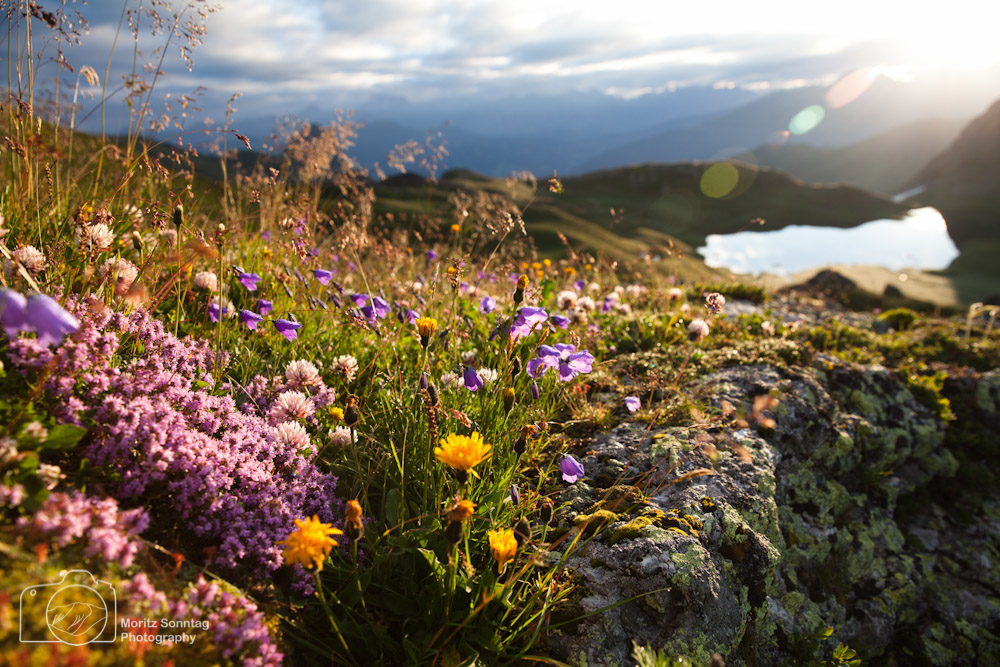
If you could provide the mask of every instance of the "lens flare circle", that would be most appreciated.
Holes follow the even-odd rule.
[[[810,131],[820,124],[824,118],[826,113],[824,107],[820,105],[810,105],[795,115],[789,123],[789,131],[794,134],[801,135]]]
[[[723,198],[734,190],[739,182],[739,171],[731,162],[718,162],[710,166],[703,172],[700,182],[700,189],[705,196],[716,199]]]

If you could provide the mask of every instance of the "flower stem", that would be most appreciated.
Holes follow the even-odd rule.
[[[325,595],[323,586],[319,574],[319,569],[314,574],[318,595],[326,613],[332,628],[348,656],[350,654],[350,650],[343,636],[328,604]]]

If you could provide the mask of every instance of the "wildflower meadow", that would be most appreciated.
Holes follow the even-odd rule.
[[[559,662],[545,648],[551,635],[603,611],[601,605],[582,608],[575,556],[609,519],[596,511],[574,522],[574,490],[598,474],[586,437],[627,420],[679,425],[692,414],[708,429],[734,417],[772,428],[778,401],[755,406],[753,417],[699,403],[681,390],[689,379],[721,365],[739,340],[774,360],[796,356],[789,337],[813,335],[802,325],[756,316],[726,317],[726,297],[764,299],[752,287],[701,284],[671,269],[620,261],[562,238],[556,247],[540,248],[523,223],[540,194],[559,196],[560,179],[511,178],[508,189],[419,196],[406,211],[382,208],[373,177],[349,155],[358,127],[344,116],[321,128],[289,119],[276,133],[274,151],[249,167],[231,159],[245,142],[236,122],[190,131],[157,109],[157,70],[136,69],[117,97],[98,66],[67,72],[57,97],[33,72],[64,40],[87,39],[69,4],[44,13],[31,1],[4,1],[8,47],[24,54],[9,65],[21,68],[1,106],[0,321],[0,662],[7,664],[479,665]],[[133,37],[131,21],[153,18],[163,44],[190,59],[203,38],[209,4],[193,1],[174,13],[160,5],[126,4],[119,48]],[[127,103],[128,134],[93,136],[73,127],[74,92],[94,93],[81,108]],[[710,498],[674,516],[673,535],[693,540],[716,506]],[[420,149],[432,183],[448,159],[442,145]],[[662,361],[643,367],[656,381],[638,383],[634,354],[651,351]],[[410,162],[397,155],[386,163],[401,172]],[[684,480],[713,472],[699,467]]]

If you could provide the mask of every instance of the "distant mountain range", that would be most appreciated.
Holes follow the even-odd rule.
[[[930,161],[908,185],[925,187],[923,191],[912,198],[911,203],[930,205],[940,210],[948,222],[949,234],[963,251],[974,242],[1000,239],[1000,99],[984,113],[970,122],[950,146]]]
[[[805,144],[765,145],[753,151],[752,156],[760,165],[780,169],[804,181],[812,183],[844,183],[891,195],[907,189],[920,170],[936,155],[946,148],[958,135],[965,123],[956,119],[930,119],[917,121],[891,129],[856,144],[842,148],[821,148]]]
[[[835,109],[823,99],[830,87],[816,86],[766,92],[691,86],[623,99],[595,91],[501,99],[458,98],[449,106],[372,97],[356,109],[355,119],[364,123],[354,153],[363,165],[383,164],[392,147],[412,139],[422,142],[428,131],[442,129],[449,153],[447,168],[465,168],[493,177],[508,177],[513,171],[528,170],[538,175],[569,175],[635,164],[717,159],[734,156],[763,165],[782,168],[803,181],[850,183],[888,194],[954,137],[958,127],[982,111],[1000,92],[1000,84],[991,90],[959,81],[902,83],[879,76],[852,102]],[[823,104],[826,116],[812,129],[799,135],[788,132],[790,122],[803,108]],[[259,147],[272,128],[273,119],[259,117],[237,120],[236,127]],[[315,108],[299,114],[320,124],[329,121],[329,112]]]

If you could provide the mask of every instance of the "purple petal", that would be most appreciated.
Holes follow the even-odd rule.
[[[297,330],[303,327],[301,323],[283,319],[277,319],[273,321],[274,328],[288,340],[291,341],[297,339]]]
[[[268,300],[260,299],[257,303],[257,307],[260,315],[265,316],[270,313],[273,309],[273,302]]]
[[[625,404],[627,408],[630,412],[636,412],[640,408],[641,404],[639,398],[635,396],[630,396],[625,398]]]
[[[481,301],[479,307],[480,312],[485,313],[490,313],[494,311],[496,307],[496,301],[489,296],[485,296]]]
[[[585,474],[585,469],[572,455],[565,455],[560,464],[560,469],[563,480],[569,483],[574,483]]]
[[[249,310],[244,309],[240,311],[240,316],[242,320],[250,330],[256,330],[258,325],[263,319],[263,317]]]
[[[0,323],[8,336],[12,338],[25,328],[27,321],[27,299],[19,293],[13,290],[0,288]]]
[[[476,370],[470,367],[465,369],[463,376],[464,384],[467,389],[471,391],[476,391],[484,386],[483,382]]]
[[[26,308],[26,323],[37,332],[39,344],[45,346],[55,343],[57,345],[61,342],[66,334],[77,332],[80,325],[79,321],[52,298],[42,294],[35,294],[27,299]]]
[[[257,284],[261,279],[259,275],[255,273],[248,273],[244,272],[239,274],[239,282],[249,291],[257,291]]]
[[[323,269],[314,269],[313,272],[315,278],[324,286],[328,285],[332,278],[333,274],[331,271]]]

